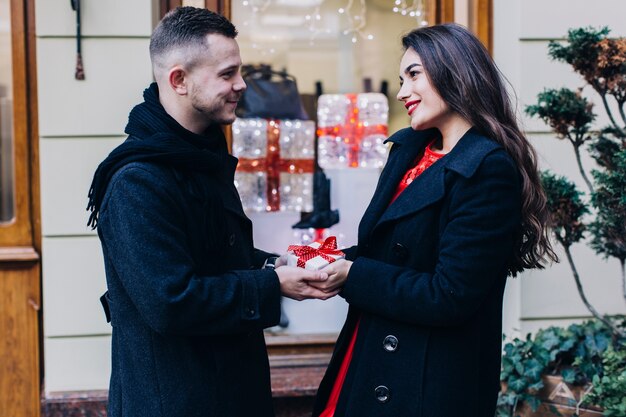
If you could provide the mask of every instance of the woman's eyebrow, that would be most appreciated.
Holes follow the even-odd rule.
[[[419,63],[414,63],[409,65],[405,68],[404,73],[407,73],[412,69],[417,66],[423,66]]]

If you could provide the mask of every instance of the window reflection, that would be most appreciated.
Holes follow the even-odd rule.
[[[300,94],[314,94],[317,81],[321,81],[324,93],[360,93],[370,85],[373,91],[378,92],[383,82],[387,82],[390,108],[389,131],[393,132],[408,125],[405,108],[395,98],[398,89],[398,66],[403,52],[400,40],[402,35],[419,26],[432,15],[426,9],[422,15],[413,17],[394,12],[394,2],[387,0],[365,0],[365,9],[361,9],[361,2],[355,1],[349,13],[345,10],[347,0],[276,0],[270,1],[232,0],[232,19],[239,32],[238,40],[244,64],[269,64],[276,70],[285,70],[296,77]]]
[[[14,216],[14,166],[13,143],[13,122],[12,99],[13,95],[12,72],[11,36],[10,13],[10,0],[0,0],[0,224],[10,221]]]

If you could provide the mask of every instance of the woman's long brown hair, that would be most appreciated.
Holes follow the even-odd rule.
[[[522,222],[515,253],[509,267],[510,273],[514,275],[522,270],[532,268],[542,268],[545,262],[558,260],[549,240],[549,233],[547,227],[549,212],[546,203],[546,197],[540,182],[536,160],[536,153],[519,127],[501,74],[485,47],[475,36],[462,26],[455,24],[443,24],[413,30],[402,38],[402,43],[405,49],[411,48],[420,56],[423,67],[432,84],[449,107],[471,123],[482,134],[498,142],[513,159],[519,170],[522,183]]]

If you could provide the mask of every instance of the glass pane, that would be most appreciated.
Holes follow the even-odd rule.
[[[14,166],[13,143],[13,122],[12,99],[13,95],[12,66],[10,9],[10,0],[0,0],[0,223],[4,223],[13,219],[15,210],[14,201]]]
[[[393,132],[407,126],[406,108],[395,99],[399,88],[398,69],[403,50],[400,40],[402,35],[417,27],[434,22],[434,12],[427,11],[427,1],[402,2],[390,0],[377,0],[353,1],[349,9],[347,0],[232,0],[232,19],[239,32],[238,40],[244,64],[270,64],[274,70],[285,70],[296,77],[299,93],[304,94],[315,94],[317,81],[322,83],[323,93],[360,93],[371,88],[373,92],[381,92],[381,86],[385,83],[389,102],[389,131]]]

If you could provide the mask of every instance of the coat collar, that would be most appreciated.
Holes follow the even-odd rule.
[[[446,168],[454,171],[469,179],[475,172],[485,156],[494,150],[501,147],[501,145],[479,133],[477,129],[471,128],[463,135],[455,147],[440,161],[445,161]],[[394,146],[406,146],[416,148],[421,152],[427,143],[436,133],[436,129],[431,129],[420,131],[415,131],[410,128],[405,128],[388,138],[385,142],[393,142]]]
[[[387,140],[394,143],[394,156],[390,158],[385,169],[382,174],[379,186],[369,207],[364,215],[359,237],[364,238],[375,228],[386,222],[411,214],[439,200],[444,196],[445,188],[444,178],[447,170],[453,171],[466,178],[472,177],[486,156],[502,146],[480,134],[477,130],[473,128],[466,132],[453,149],[419,176],[403,191],[393,203],[389,204],[399,182],[406,172],[411,167],[420,153],[436,134],[436,130],[415,131],[408,127],[396,133]]]

